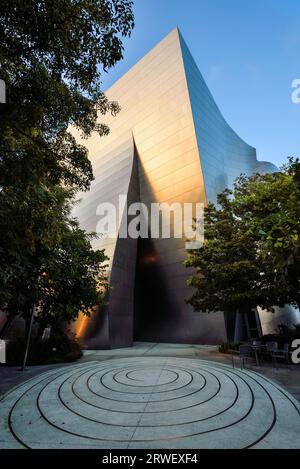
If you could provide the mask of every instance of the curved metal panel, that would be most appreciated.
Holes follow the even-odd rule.
[[[241,172],[251,174],[256,171],[274,171],[274,165],[257,161],[255,149],[244,142],[230,127],[221,114],[205,82],[179,32],[176,28],[106,92],[108,99],[114,99],[120,103],[122,110],[116,117],[106,116],[106,122],[110,128],[110,135],[101,139],[95,135],[83,142],[87,147],[94,167],[95,179],[89,192],[81,195],[81,202],[75,210],[83,228],[89,231],[95,231],[98,222],[97,207],[100,202],[118,203],[118,196],[122,194],[128,196],[128,202],[143,202],[149,209],[152,202],[183,203],[215,201],[217,194],[230,185]],[[137,240],[116,238],[107,240],[99,239],[93,243],[96,248],[105,248],[110,258],[110,279],[111,285],[108,307],[84,327],[79,324],[77,328],[86,340],[86,345],[93,348],[126,346],[131,344],[133,339],[142,340],[189,343],[219,343],[226,340],[226,328],[223,313],[208,314],[194,313],[185,300],[191,293],[185,282],[192,271],[184,267],[183,262],[186,257],[185,239],[163,238]]]

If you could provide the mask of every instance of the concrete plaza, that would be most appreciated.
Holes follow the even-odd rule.
[[[45,367],[41,368],[28,380],[19,384],[4,394],[0,402],[0,448],[241,448],[300,448],[300,403],[286,390],[277,384],[287,372],[294,384],[299,378],[299,370],[264,370],[254,367],[241,370],[239,366],[233,367],[230,357],[217,353],[214,347],[184,345],[139,343],[132,348],[101,351],[86,351],[82,360],[74,364]],[[10,388],[17,371],[2,368],[0,373]],[[272,373],[272,382],[267,376]],[[11,377],[10,383],[8,377],[10,371]]]

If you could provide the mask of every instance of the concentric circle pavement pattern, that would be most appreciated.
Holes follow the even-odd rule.
[[[174,448],[178,449],[191,448],[300,448],[300,404],[278,386],[256,373],[212,362],[194,359],[151,357],[113,359],[69,366],[47,372],[24,383],[4,396],[0,403],[0,448]]]

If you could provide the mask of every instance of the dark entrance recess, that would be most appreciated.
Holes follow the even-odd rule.
[[[171,318],[168,312],[170,309],[170,300],[167,293],[168,289],[166,287],[158,265],[159,259],[152,242],[150,238],[138,238],[134,300],[134,341],[154,341],[163,340],[166,333],[165,341],[167,339],[168,331],[168,327]]]

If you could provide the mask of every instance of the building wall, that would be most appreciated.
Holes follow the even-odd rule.
[[[260,319],[262,331],[263,335],[275,333],[278,331],[278,326],[284,325],[292,329],[295,324],[300,324],[300,313],[298,309],[293,307],[287,304],[284,308],[275,307],[274,312],[270,312],[262,309],[258,306],[258,311]]]
[[[215,201],[216,194],[231,184],[236,176],[243,172],[250,174],[261,164],[257,161],[255,149],[243,142],[224,120],[211,95],[179,32],[176,28],[106,92],[108,98],[119,102],[123,110],[115,117],[100,116],[99,121],[104,121],[110,126],[110,134],[106,137],[93,136],[82,143],[86,145],[93,165],[95,178],[90,191],[81,195],[81,203],[76,206],[73,214],[79,218],[82,227],[88,231],[95,231],[100,217],[97,213],[97,205],[102,202],[111,202],[117,204],[119,194],[127,194],[129,202],[144,202],[149,208],[151,202],[200,202]],[[185,301],[191,293],[185,282],[192,271],[182,265],[186,257],[185,239],[148,239],[143,240],[121,239],[116,235],[115,239],[105,239],[101,237],[94,241],[94,248],[105,248],[110,259],[109,270],[111,286],[108,305],[89,321],[84,319],[75,326],[86,347],[94,348],[128,346],[135,340],[214,344],[227,340],[223,313],[206,314],[193,312],[191,308]],[[273,169],[266,163],[262,163],[265,170]],[[75,137],[81,138],[74,129]]]

